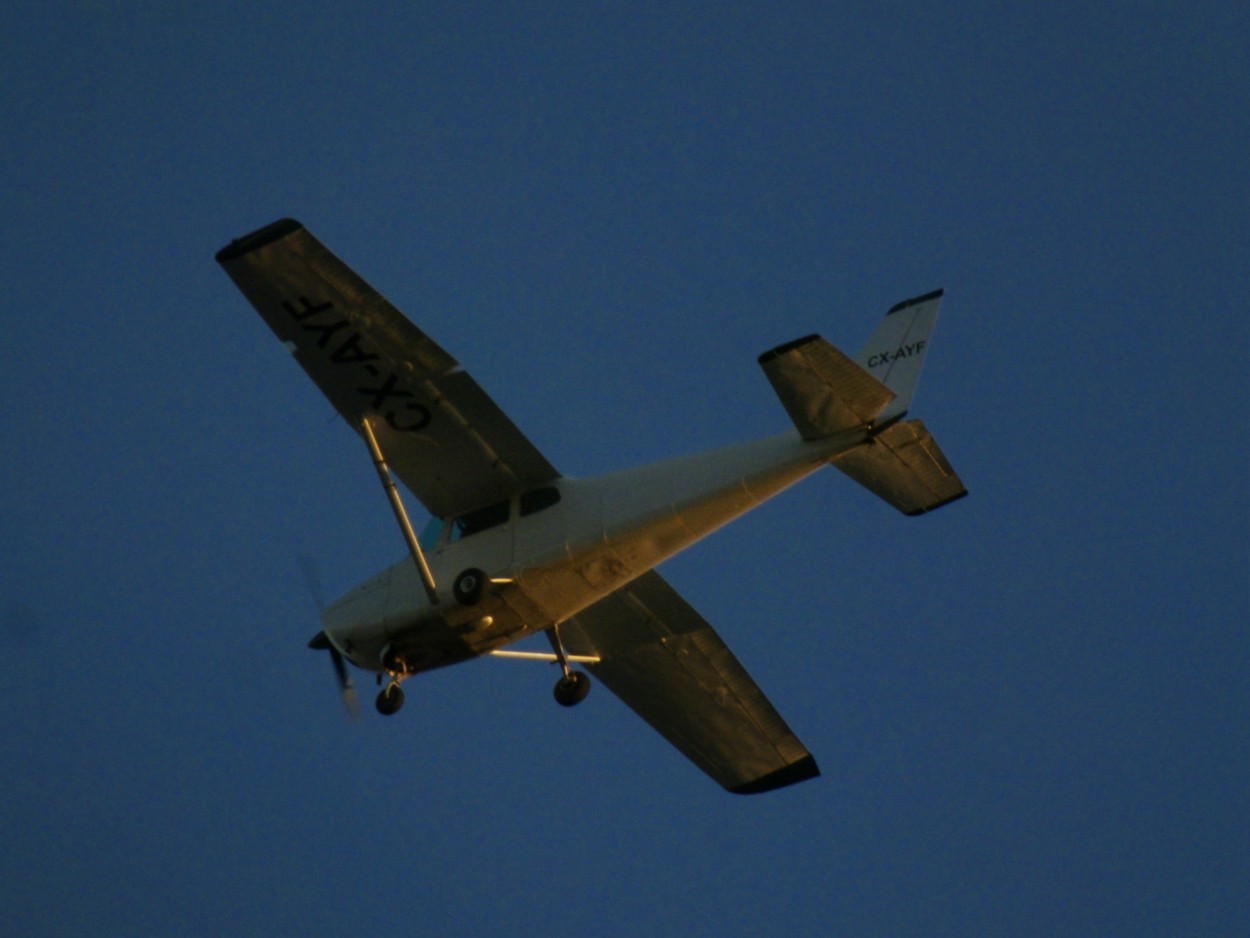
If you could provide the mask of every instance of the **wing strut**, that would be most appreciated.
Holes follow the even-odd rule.
[[[380,480],[387,495],[419,574],[421,580],[431,604],[436,606],[440,602],[435,582],[408,517],[401,498],[367,417],[362,417],[361,422],[362,431],[371,454]]]

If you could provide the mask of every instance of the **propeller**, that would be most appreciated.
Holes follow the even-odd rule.
[[[346,663],[342,655],[330,640],[328,634],[323,630],[315,635],[308,643],[309,648],[317,650],[326,650],[330,653],[331,659],[344,705],[350,719],[355,720],[360,716],[359,701]],[[308,555],[300,555],[298,559],[312,597],[320,613],[324,608],[324,601],[319,573],[315,564]]]
[[[344,705],[349,717],[354,720],[358,719],[360,715],[359,703],[353,682],[342,655],[330,640],[326,632],[322,631],[316,634],[308,643],[309,648],[319,650],[323,649],[329,651]]]

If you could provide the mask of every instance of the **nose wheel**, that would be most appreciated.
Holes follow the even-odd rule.
[[[376,697],[376,707],[379,713],[388,716],[393,715],[402,707],[404,700],[404,693],[397,680],[392,679]]]
[[[388,716],[395,714],[402,707],[405,698],[400,683],[413,673],[403,655],[392,651],[389,647],[382,653],[382,660],[390,679],[377,696],[375,703],[376,708],[380,714]]]

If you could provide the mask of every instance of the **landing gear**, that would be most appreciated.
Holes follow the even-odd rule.
[[[404,704],[404,694],[400,686],[401,682],[414,673],[403,656],[387,646],[383,651],[381,656],[383,665],[389,677],[389,681],[377,696],[375,703],[378,712],[387,716],[395,714]],[[378,679],[379,684],[383,681],[380,673]]]
[[[397,680],[391,680],[376,698],[376,707],[379,713],[388,716],[395,714],[402,707],[404,700],[404,694]]]
[[[465,606],[472,606],[477,604],[481,599],[490,580],[482,570],[470,567],[458,575],[453,584],[453,594],[458,602]]]
[[[552,627],[546,630],[546,634],[564,675],[557,681],[553,691],[556,701],[563,706],[572,707],[584,699],[588,695],[591,685],[590,678],[584,673],[571,668],[556,627]]]
[[[587,696],[591,687],[591,681],[585,673],[578,671],[569,671],[566,675],[562,676],[555,686],[553,692],[556,701],[563,706],[568,707],[574,706]]]

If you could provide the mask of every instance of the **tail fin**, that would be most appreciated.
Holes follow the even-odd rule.
[[[890,309],[867,345],[856,360],[861,367],[895,393],[896,397],[877,417],[877,423],[882,424],[898,418],[907,412],[917,385],[944,291],[939,289],[930,293],[900,302]]]
[[[902,422],[916,387],[942,296],[941,290],[893,306],[856,362],[816,335],[779,346],[759,357],[761,365],[804,440],[824,439],[846,432],[846,447],[829,459],[831,464],[904,513],[921,514],[962,497],[967,491],[923,423],[917,420]]]
[[[758,360],[804,439],[813,440],[854,428],[882,427],[902,417],[908,409],[917,384],[943,293],[941,289],[892,306],[858,359],[854,361],[819,336],[812,335],[787,343],[761,355]]]

